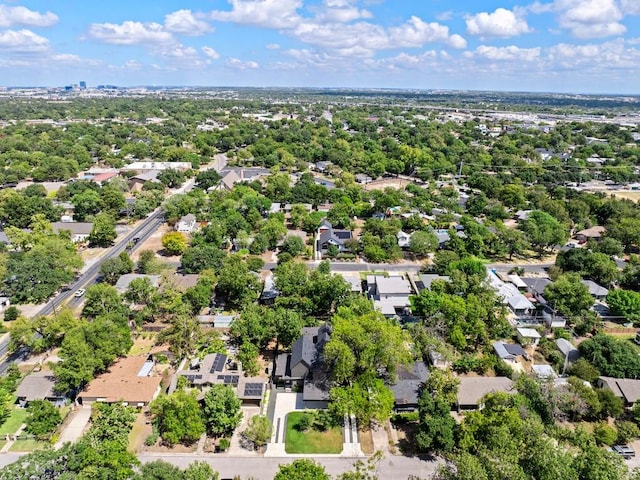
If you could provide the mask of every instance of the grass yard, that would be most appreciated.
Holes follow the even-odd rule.
[[[374,448],[373,437],[371,429],[367,428],[368,429],[358,431],[359,440],[361,449],[365,454],[369,455],[374,453]]]
[[[19,428],[24,422],[28,415],[27,410],[23,408],[14,408],[9,415],[6,420],[0,427],[0,435],[3,436],[8,434],[12,434],[16,433]]]
[[[129,355],[135,356],[139,355],[148,354],[151,350],[155,343],[155,335],[145,334],[150,336],[152,338],[143,338],[142,336],[137,338],[129,351]]]
[[[9,449],[10,452],[30,452],[44,449],[50,445],[46,442],[42,442],[34,439],[29,439],[27,440],[18,440],[13,443]]]
[[[285,451],[290,454],[338,454],[342,452],[343,444],[343,437],[342,428],[336,427],[323,431],[316,431],[311,428],[306,431],[300,431],[297,427],[304,416],[313,417],[313,413],[301,412],[292,412],[287,415],[286,422]]]

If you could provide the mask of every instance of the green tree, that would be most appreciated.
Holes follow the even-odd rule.
[[[292,479],[301,480],[330,480],[330,476],[326,472],[325,468],[314,461],[310,459],[297,459],[289,464],[281,464],[273,480],[288,480]]]
[[[417,231],[411,235],[409,243],[409,251],[418,256],[422,257],[437,250],[439,244],[436,236],[433,232]]]
[[[138,273],[145,274],[158,274],[162,270],[162,266],[159,260],[156,256],[154,251],[150,250],[144,250],[140,252],[138,259],[137,267]]]
[[[179,390],[170,395],[164,395],[159,397],[151,403],[150,409],[154,416],[154,422],[164,442],[170,445],[181,443],[190,444],[198,440],[202,434],[206,431],[205,423],[197,400],[196,395]]]
[[[196,182],[195,186],[203,190],[207,190],[218,185],[221,178],[217,171],[212,169],[198,173],[196,177]]]
[[[190,464],[184,471],[184,480],[219,480],[219,474],[213,470],[211,466],[207,463],[202,461],[197,461]]]
[[[117,236],[114,217],[108,213],[99,213],[94,217],[94,221],[92,229],[88,238],[90,245],[101,247],[108,247],[112,245]]]
[[[114,285],[121,276],[133,272],[134,263],[126,252],[121,252],[118,257],[111,258],[104,260],[100,266],[100,274],[104,276],[105,282]]]
[[[334,386],[330,391],[330,397],[329,410],[334,418],[339,419],[347,415],[353,414],[360,425],[370,425],[373,420],[381,424],[388,420],[391,415],[394,404],[394,394],[384,383],[380,378],[362,377],[346,386]]]
[[[46,400],[34,400],[29,403],[27,410],[29,414],[25,422],[27,432],[34,435],[39,439],[48,439],[55,431],[58,425],[62,422],[62,418],[58,409],[50,402]]]
[[[455,444],[454,437],[456,422],[450,414],[450,405],[445,399],[432,396],[432,392],[424,391],[420,399],[419,406],[419,424],[418,431],[416,435],[416,443],[422,451],[431,451],[439,453],[448,453],[453,449]]]
[[[545,298],[562,314],[568,316],[575,316],[585,313],[593,304],[593,299],[589,293],[588,287],[582,283],[579,275],[572,273],[562,274],[555,282],[546,286],[544,293]]]
[[[82,313],[83,316],[89,318],[96,318],[100,316],[114,314],[125,314],[126,308],[123,304],[121,295],[118,292],[115,287],[102,283],[98,283],[88,287],[84,297],[85,301]]]
[[[176,255],[180,255],[184,253],[188,246],[186,238],[183,233],[179,232],[167,232],[162,237],[162,245],[167,255],[172,256]]]
[[[207,429],[209,433],[215,436],[227,436],[232,434],[234,430],[238,427],[242,419],[241,402],[237,397],[232,389],[225,385],[213,385],[211,389],[206,392],[203,402],[204,403],[203,410],[206,421]]]
[[[244,433],[245,438],[251,442],[257,447],[261,447],[267,444],[272,435],[273,427],[267,416],[260,415],[255,415],[249,419],[247,428]]]
[[[157,460],[143,464],[140,470],[141,478],[145,480],[183,480],[184,476],[182,471],[180,468],[162,460]]]
[[[549,214],[543,211],[537,210],[533,210],[522,224],[521,229],[532,246],[537,249],[541,256],[548,248],[564,244],[568,236],[566,229],[561,223]]]
[[[216,289],[217,293],[225,297],[228,305],[232,307],[241,307],[249,304],[257,300],[262,289],[262,283],[259,278],[254,272],[250,272],[247,265],[239,255],[233,255],[222,260],[222,266],[219,272],[219,277]]]
[[[629,290],[615,289],[610,291],[607,297],[607,304],[614,315],[624,317],[631,321],[636,322],[640,321],[640,293]]]
[[[597,368],[602,375],[619,378],[640,378],[640,358],[637,354],[634,347],[629,342],[615,339],[609,335],[599,334],[580,343],[578,347],[584,358]]]
[[[305,252],[305,245],[303,240],[299,236],[291,235],[286,237],[281,248],[281,252],[288,253],[294,257],[298,256]]]

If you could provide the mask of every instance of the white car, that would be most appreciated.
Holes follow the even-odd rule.
[[[79,289],[74,293],[74,297],[78,297],[78,298],[83,296],[84,295],[86,290],[84,289]]]

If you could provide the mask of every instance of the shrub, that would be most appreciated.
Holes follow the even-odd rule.
[[[4,316],[4,320],[8,322],[16,320],[20,314],[20,310],[15,306],[11,305],[5,311]]]
[[[618,434],[615,428],[610,426],[606,422],[601,422],[595,426],[593,431],[596,442],[600,445],[614,445],[617,439]]]
[[[225,451],[229,449],[230,445],[230,440],[227,438],[221,438],[219,441],[218,446],[219,450],[224,452]]]
[[[621,444],[625,444],[639,436],[640,436],[640,430],[636,424],[630,421],[620,421],[616,420],[615,425],[617,429],[617,443]]]
[[[152,433],[146,438],[144,442],[146,446],[152,446],[156,444],[158,440],[159,437],[159,433],[156,427],[154,426]]]

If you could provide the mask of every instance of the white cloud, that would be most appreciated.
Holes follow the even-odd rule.
[[[241,70],[256,69],[259,67],[258,63],[254,61],[243,61],[239,59],[231,57],[225,64],[230,67]]]
[[[214,11],[210,13],[210,17],[215,20],[236,23],[240,24],[260,26],[268,28],[283,29],[294,27],[300,20],[297,11],[302,5],[302,0],[227,0],[232,7],[231,11]]]
[[[369,11],[365,9],[360,9],[355,6],[351,0],[324,0],[322,9],[314,9],[319,11],[318,12],[315,19],[320,22],[329,22],[346,23],[355,20],[365,18],[372,18],[373,14]]]
[[[624,14],[636,15],[640,15],[640,2],[637,0],[621,0],[621,8]]]
[[[210,47],[204,45],[201,49],[205,56],[211,59],[216,59],[220,58],[220,54],[214,49]]]
[[[467,42],[462,36],[457,34],[453,34],[449,39],[447,43],[453,48],[457,49],[461,49],[466,48],[467,44]]]
[[[172,34],[164,30],[163,26],[157,23],[143,23],[135,21],[126,21],[121,24],[117,24],[107,23],[90,25],[88,32],[89,36],[95,39],[106,43],[118,45],[155,44],[165,44],[173,42]]]
[[[450,10],[435,14],[435,18],[440,21],[448,21],[452,19],[453,17],[453,12]]]
[[[626,32],[626,27],[619,22],[623,17],[623,12],[615,0],[556,0],[551,3],[543,4],[536,2],[527,9],[535,13],[555,12],[557,16],[559,26],[578,38],[597,38],[620,35]],[[634,10],[640,11],[637,0],[629,0],[629,4],[623,1],[622,5],[632,9],[624,12],[629,13]]]
[[[525,19],[519,14],[513,11],[502,8],[498,8],[493,13],[483,12],[477,14],[466,18],[467,32],[472,35],[487,37],[501,37],[506,38],[520,35],[531,31]]]
[[[0,51],[12,54],[26,54],[43,53],[48,51],[50,47],[49,41],[47,38],[40,36],[29,30],[23,29],[18,31],[10,30],[0,32]]]
[[[202,15],[192,13],[191,10],[183,9],[166,15],[165,20],[165,29],[170,32],[187,35],[194,36],[202,35],[213,30],[212,26],[207,22],[202,19]]]
[[[495,61],[523,61],[528,62],[540,59],[541,47],[531,48],[521,48],[513,45],[504,47],[489,46],[485,45],[481,45],[473,52],[466,52],[466,57],[479,57]]]
[[[279,44],[275,43],[271,43],[266,45],[266,48],[270,50],[277,50],[281,48],[281,47]]]
[[[11,7],[3,4],[0,7],[0,27],[22,26],[43,27],[48,27],[58,23],[58,16],[51,12],[41,13],[37,11],[34,11],[22,6]]]

